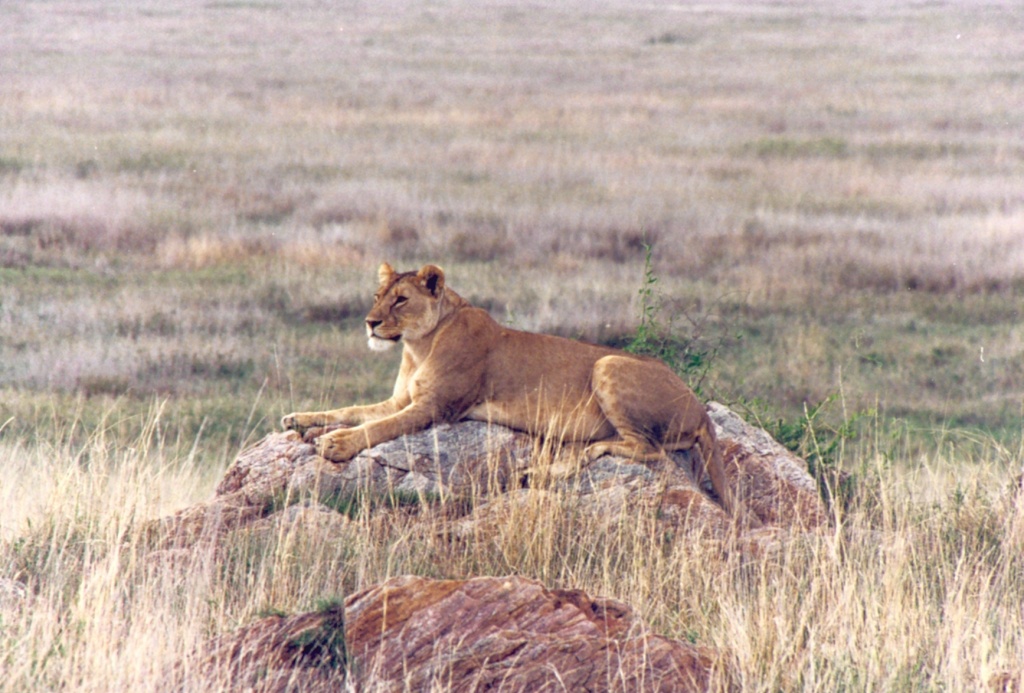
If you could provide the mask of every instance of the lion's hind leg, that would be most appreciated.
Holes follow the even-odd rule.
[[[661,445],[660,437],[667,424],[664,415],[663,393],[659,392],[665,385],[656,383],[664,374],[675,377],[663,364],[623,355],[608,355],[596,361],[592,374],[592,390],[594,398],[602,413],[615,430],[617,437],[594,442],[585,451],[587,458],[593,460],[605,454],[618,456],[641,462],[654,462],[666,459],[666,454]]]
[[[622,438],[600,441],[587,446],[584,451],[585,458],[591,462],[605,455],[621,457],[637,462],[648,463],[664,460],[666,456],[665,452],[659,448],[652,446],[648,441],[633,440]]]

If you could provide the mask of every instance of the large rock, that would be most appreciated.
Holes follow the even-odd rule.
[[[268,435],[262,442],[242,453],[217,488],[218,497],[244,492],[250,500],[278,493],[354,494],[358,492],[412,494],[434,497],[446,494],[487,494],[503,490],[514,476],[528,465],[533,444],[530,436],[503,427],[477,422],[464,422],[457,424],[440,424],[421,432],[389,441],[363,452],[345,464],[330,463],[317,456],[312,441],[323,428],[308,432],[305,440],[292,431]]]
[[[179,549],[204,541],[215,542],[226,533],[260,521],[298,500],[311,498],[328,501],[349,497],[404,494],[430,500],[446,495],[486,495],[502,491],[527,468],[533,443],[529,436],[509,429],[475,422],[439,425],[419,433],[393,440],[366,451],[342,466],[331,463],[318,456],[310,434],[304,439],[294,431],[272,433],[242,453],[226,472],[209,502],[192,506],[153,524],[147,529],[160,549]]]
[[[602,458],[584,468],[556,475],[555,479],[542,479],[529,490],[515,490],[478,505],[471,514],[453,524],[452,531],[458,537],[478,539],[511,523],[540,485],[563,502],[574,498],[574,511],[588,513],[611,528],[624,517],[636,518],[642,509],[652,510],[664,528],[714,539],[731,541],[743,551],[757,555],[777,545],[779,540],[792,531],[807,531],[828,523],[828,512],[804,463],[762,430],[749,424],[725,406],[712,402],[708,408],[723,454],[726,475],[736,497],[740,500],[744,517],[735,524],[719,504],[707,472],[698,464],[699,458],[688,451],[671,455],[671,463],[654,467],[611,457]]]
[[[303,616],[270,616],[210,643],[201,654],[177,666],[166,688],[274,691],[340,690],[347,670],[351,689],[371,691],[483,691],[704,691],[727,684],[722,655],[714,650],[651,634],[624,602],[591,597],[579,590],[550,590],[534,581],[519,577],[488,577],[465,580],[433,580],[417,577],[397,577],[346,598],[343,615],[336,605]]]
[[[748,510],[766,525],[807,530],[827,524],[829,517],[827,509],[821,499],[817,485],[808,472],[806,463],[776,441],[765,431],[750,424],[722,404],[711,402],[708,406],[709,415],[715,427],[725,463],[727,476]],[[710,488],[710,481],[705,481],[705,488]]]
[[[150,527],[162,549],[187,547],[205,539],[214,541],[225,533],[256,522],[300,499],[328,502],[342,496],[404,494],[428,500],[444,497],[470,497],[476,504],[471,514],[451,526],[454,535],[479,535],[505,522],[527,495],[523,487],[578,499],[578,507],[611,523],[640,507],[655,508],[660,521],[675,530],[717,538],[750,539],[742,546],[758,551],[775,540],[780,530],[809,530],[827,523],[828,514],[805,464],[765,433],[723,406],[712,402],[708,408],[722,448],[727,476],[752,525],[764,525],[768,529],[748,530],[746,522],[735,523],[722,511],[706,473],[689,452],[676,453],[663,465],[636,464],[621,458],[605,457],[583,468],[573,450],[551,451],[521,432],[477,422],[438,425],[362,452],[347,464],[332,464],[317,455],[310,434],[305,440],[294,432],[273,433],[241,454],[227,471],[211,502],[182,511]]]

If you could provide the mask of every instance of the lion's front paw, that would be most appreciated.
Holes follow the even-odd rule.
[[[293,413],[283,417],[281,421],[282,428],[286,430],[294,430],[301,434],[310,428],[323,425],[318,416],[312,413]]]
[[[317,441],[317,453],[326,459],[336,463],[345,462],[353,458],[366,447],[365,442],[365,436],[360,432],[349,429],[343,429],[323,435]]]
[[[595,443],[586,447],[583,451],[582,457],[585,463],[589,464],[594,462],[601,457],[608,454],[612,454],[608,443]]]

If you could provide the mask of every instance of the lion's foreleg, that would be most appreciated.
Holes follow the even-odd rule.
[[[318,452],[321,456],[335,462],[345,462],[364,450],[407,434],[418,432],[430,426],[434,421],[434,414],[429,407],[411,405],[394,414],[350,428],[333,431],[322,436],[317,441]]]
[[[393,398],[383,402],[371,405],[346,407],[337,409],[318,412],[300,412],[289,414],[282,418],[282,427],[303,433],[310,428],[332,425],[341,425],[356,426],[381,419],[394,414],[402,409],[402,404]]]

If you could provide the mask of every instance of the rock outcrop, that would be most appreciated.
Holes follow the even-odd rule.
[[[217,487],[217,497],[243,493],[249,501],[284,491],[294,494],[345,495],[359,492],[413,494],[435,497],[442,495],[489,494],[504,490],[511,479],[528,466],[533,444],[531,436],[502,427],[476,422],[464,422],[456,424],[440,424],[421,432],[384,443],[361,453],[348,463],[339,465],[327,462],[316,455],[313,440],[326,429],[312,429],[302,438],[293,432],[270,434],[262,442],[242,453]]]
[[[406,495],[429,501],[443,497],[472,498],[476,508],[451,526],[455,536],[477,535],[505,519],[525,497],[524,487],[581,499],[578,507],[610,521],[637,507],[656,507],[658,517],[673,530],[716,538],[740,538],[740,546],[759,552],[780,532],[811,530],[826,523],[829,516],[803,461],[724,406],[712,402],[708,407],[723,453],[727,477],[747,513],[765,528],[748,532],[731,521],[718,503],[708,477],[690,451],[673,454],[671,463],[651,466],[608,456],[580,469],[577,454],[553,452],[523,433],[478,422],[439,425],[367,450],[346,464],[332,464],[319,457],[311,440],[318,432],[308,433],[305,440],[294,432],[273,433],[241,454],[227,471],[211,502],[181,511],[149,528],[161,549],[188,547],[203,540],[214,541],[226,532],[258,522],[298,500],[326,501],[358,496]]]
[[[694,537],[730,541],[732,547],[752,556],[760,555],[776,547],[790,532],[811,530],[828,523],[828,512],[804,463],[762,430],[749,424],[724,406],[713,402],[708,408],[722,448],[726,474],[747,519],[754,518],[755,522],[734,523],[717,501],[710,479],[690,452],[673,454],[672,464],[655,467],[610,457],[601,458],[587,467],[548,482],[547,487],[556,495],[578,499],[573,510],[588,514],[612,527],[625,516],[636,517],[645,509],[654,511],[664,529]],[[455,536],[476,539],[509,524],[536,489],[510,491],[477,506],[472,513],[452,524]]]
[[[358,496],[406,495],[429,500],[447,496],[486,496],[504,491],[510,483],[517,482],[530,463],[533,442],[529,436],[503,427],[491,427],[476,421],[442,425],[388,442],[364,452],[345,465],[335,465],[318,456],[312,441],[318,431],[308,432],[305,440],[293,431],[272,433],[240,454],[216,488],[214,498],[153,523],[147,530],[159,549],[178,549],[204,542],[214,542],[228,532],[257,523],[294,502],[305,499],[333,500]]]
[[[487,577],[464,580],[433,580],[408,576],[395,578],[350,596],[342,608],[337,604],[306,615],[267,617],[207,645],[204,656],[181,662],[168,681],[168,688],[272,691],[340,689],[347,674],[350,689],[365,691],[447,690],[460,691],[703,691],[726,684],[726,667],[717,651],[652,634],[624,602],[590,597],[580,590],[549,590],[537,582],[520,577]]]
[[[803,461],[722,405],[708,407],[722,448],[727,476],[748,520],[734,521],[722,509],[696,456],[685,452],[652,466],[609,457],[581,466],[580,455],[508,429],[476,422],[440,425],[368,450],[344,465],[330,464],[316,454],[311,431],[304,439],[295,432],[273,433],[240,455],[219,483],[213,499],[149,525],[152,569],[189,570],[199,556],[215,560],[222,537],[240,531],[255,534],[302,526],[310,537],[330,537],[351,520],[334,509],[341,499],[413,496],[420,502],[442,499],[457,515],[424,528],[453,541],[482,541],[506,527],[522,527],[510,518],[524,503],[547,503],[556,513],[567,507],[599,530],[628,526],[642,516],[658,524],[658,537],[685,533],[690,541],[706,539],[745,556],[760,556],[791,534],[826,525],[829,516]],[[357,690],[557,690],[686,691],[728,687],[721,653],[651,634],[623,602],[591,597],[577,590],[550,590],[529,579],[484,577],[442,581],[402,576],[352,595],[343,604],[296,616],[269,616],[213,641],[200,654],[183,660],[168,677],[168,690],[218,689],[271,691],[339,689],[340,685]]]

